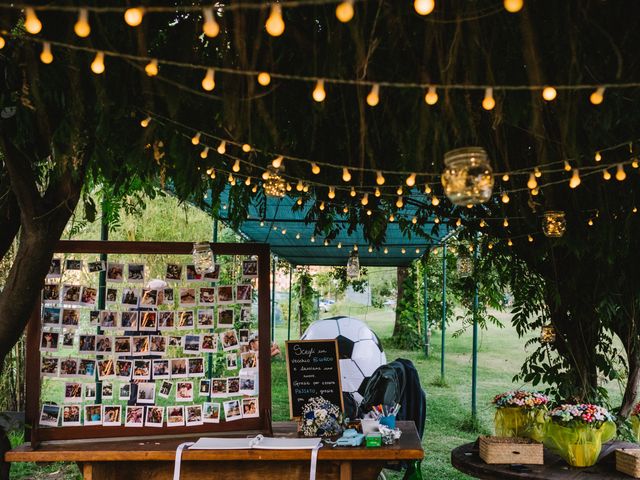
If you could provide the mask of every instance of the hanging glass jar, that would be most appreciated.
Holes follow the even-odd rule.
[[[561,211],[546,211],[543,215],[543,223],[542,227],[544,235],[548,237],[557,238],[563,236],[566,230],[566,225],[565,212]]]
[[[192,255],[195,271],[200,275],[211,272],[215,269],[213,254],[210,244],[207,242],[202,242],[198,243],[194,243]]]
[[[359,278],[360,271],[359,256],[357,250],[353,250],[350,254],[348,259],[346,272],[349,279],[355,279]]]
[[[470,277],[473,273],[474,266],[473,265],[473,259],[467,256],[461,256],[457,258],[456,266],[458,277],[463,278]]]
[[[545,344],[554,343],[556,339],[556,331],[553,325],[548,324],[543,326],[541,330],[540,341]]]
[[[277,169],[270,167],[263,175],[263,187],[264,191],[267,196],[281,198],[285,196],[287,187],[285,179],[280,175]]]
[[[445,169],[442,175],[441,180],[446,195],[453,204],[462,206],[479,204],[488,201],[491,197],[494,184],[493,174],[486,151],[480,147],[465,147],[446,152],[444,158]]]

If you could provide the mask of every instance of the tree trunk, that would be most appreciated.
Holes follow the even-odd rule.
[[[400,325],[400,305],[402,300],[404,296],[404,284],[406,279],[408,275],[408,267],[397,267],[397,293],[395,315],[395,322],[393,332],[393,337],[399,333]]]

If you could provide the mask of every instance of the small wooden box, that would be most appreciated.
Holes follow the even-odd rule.
[[[640,478],[640,449],[616,449],[616,470],[636,478]]]
[[[479,436],[479,453],[482,460],[489,464],[530,464],[541,465],[544,463],[543,458],[543,445],[532,440],[523,438],[485,436]]]

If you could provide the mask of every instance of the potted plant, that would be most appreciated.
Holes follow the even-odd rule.
[[[591,404],[562,404],[549,412],[550,421],[548,425],[544,442],[547,447],[555,451],[572,466],[583,467],[594,465],[600,454],[602,443],[608,441],[616,435],[616,428],[613,415],[609,413],[606,408]]]
[[[546,420],[547,405],[550,397],[540,393],[523,390],[515,390],[499,394],[492,400],[497,409],[495,417],[495,435],[503,437],[519,437],[530,438],[539,442],[543,442]]]

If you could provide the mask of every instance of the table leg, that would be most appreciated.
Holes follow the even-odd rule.
[[[86,462],[82,464],[82,466],[83,480],[93,480],[93,467],[92,463]]]
[[[343,461],[341,462],[340,463],[340,480],[351,480],[352,478],[352,465],[351,461]]]

